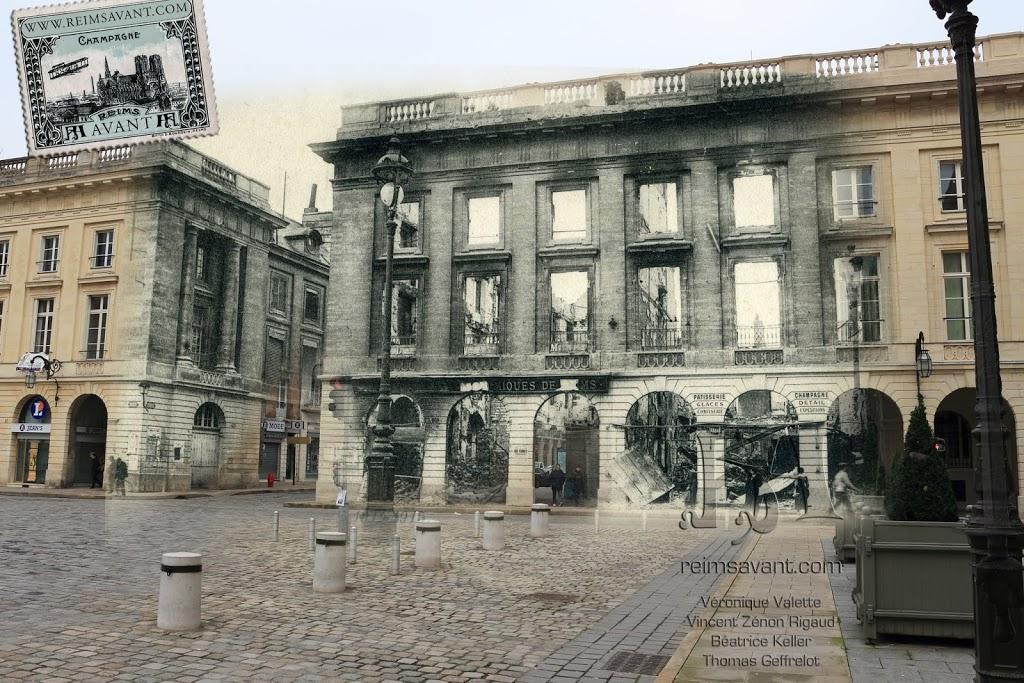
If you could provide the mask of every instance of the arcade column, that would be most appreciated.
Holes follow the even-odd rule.
[[[798,438],[800,463],[808,480],[810,514],[831,514],[832,508],[829,487],[827,436],[824,423],[800,424]]]

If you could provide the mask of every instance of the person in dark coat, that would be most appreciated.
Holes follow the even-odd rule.
[[[565,474],[558,463],[555,463],[550,474],[550,482],[552,490],[552,505],[557,506],[561,497],[566,478]]]
[[[89,452],[91,475],[91,483],[90,488],[103,488],[103,459],[94,452]]]

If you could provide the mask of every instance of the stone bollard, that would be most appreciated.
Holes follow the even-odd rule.
[[[647,510],[645,509],[641,511],[641,520],[642,532],[647,532]]]
[[[321,532],[316,535],[314,555],[313,582],[313,591],[321,593],[336,593],[345,591],[345,571],[347,538],[345,533],[337,532]]]
[[[312,516],[309,520],[309,549],[314,551],[315,547],[316,527],[316,520]]]
[[[486,511],[483,515],[483,532],[482,547],[486,550],[499,550],[503,548],[504,542],[504,535],[503,524],[504,514],[500,511]]]
[[[440,567],[441,543],[441,523],[437,520],[421,520],[416,523],[415,534],[415,567],[435,569]]]
[[[197,553],[183,552],[172,552],[162,554],[157,624],[159,629],[171,631],[187,631],[199,629],[201,624],[201,589],[202,555]]]
[[[348,561],[353,564],[356,562],[357,540],[357,529],[354,525],[349,528],[348,545]]]
[[[533,504],[531,508],[531,521],[530,536],[536,538],[546,537],[548,535],[550,512],[550,506],[546,504]]]
[[[347,505],[341,505],[337,507],[338,513],[338,524],[337,528],[338,532],[345,533],[349,527],[349,510]]]
[[[599,531],[600,525],[599,510],[595,509],[594,512],[594,523],[595,531]]]
[[[273,517],[273,539],[276,543],[279,539],[279,512],[274,510]]]
[[[395,534],[392,540],[392,574],[400,574],[401,570],[401,544],[399,535]]]
[[[481,531],[481,513],[478,509],[474,514],[474,537],[480,537]]]

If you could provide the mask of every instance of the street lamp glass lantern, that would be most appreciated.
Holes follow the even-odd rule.
[[[932,360],[929,353],[926,349],[922,348],[920,350],[916,360],[918,375],[922,378],[928,378],[932,373]]]
[[[407,183],[413,173],[409,160],[401,154],[400,142],[397,137],[393,137],[389,142],[388,150],[373,167],[372,173],[379,186],[383,186],[391,182],[400,188]]]
[[[36,382],[36,375],[34,370],[29,370],[25,375],[25,386],[30,389],[35,387]]]

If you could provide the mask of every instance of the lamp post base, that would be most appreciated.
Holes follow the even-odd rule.
[[[973,583],[975,615],[976,663],[977,681],[1024,681],[1024,572],[1021,565],[1022,551],[1024,547],[1024,528],[1013,513],[1012,521],[1007,526],[989,526],[984,523],[989,520],[968,521],[967,533],[971,548],[975,579]]]

